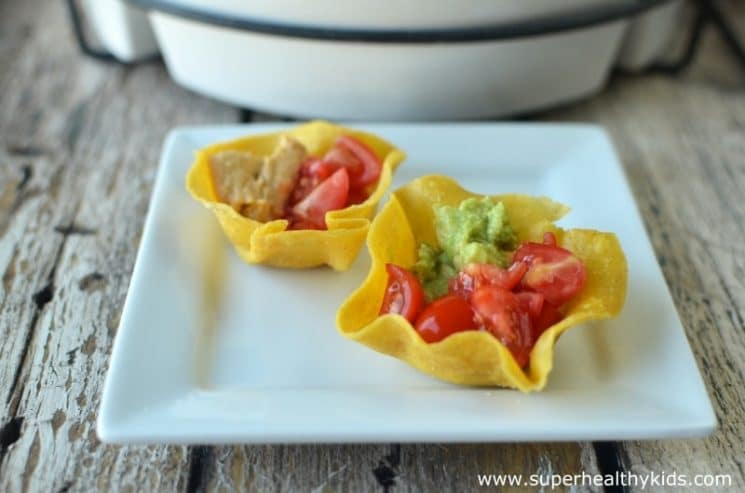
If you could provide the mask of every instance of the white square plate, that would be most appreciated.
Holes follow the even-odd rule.
[[[528,394],[507,390],[456,387],[433,379],[399,361],[342,338],[335,328],[335,313],[342,300],[362,282],[370,263],[365,249],[349,272],[339,274],[328,269],[282,270],[243,264],[224,238],[211,214],[188,196],[183,184],[195,150],[212,142],[284,128],[285,124],[176,128],[167,139],[104,390],[97,433],[105,442],[144,443],[455,441],[461,442],[632,439],[693,436],[710,432],[717,425],[707,394],[623,173],[606,134],[596,127],[577,125],[509,124],[358,125],[391,141],[408,153],[408,159],[395,175],[394,187],[423,174],[440,173],[452,176],[468,189],[482,193],[518,192],[547,195],[574,208],[560,224],[616,231],[627,255],[630,272],[627,304],[618,319],[571,329],[556,345],[555,366],[544,392]]]

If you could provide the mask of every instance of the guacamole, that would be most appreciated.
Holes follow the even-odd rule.
[[[510,225],[504,204],[487,197],[466,199],[456,207],[440,205],[434,207],[436,236],[439,244],[439,248],[422,242],[419,246],[419,258],[413,269],[422,283],[428,302],[447,293],[449,280],[468,263],[488,263],[506,267],[509,261],[507,252],[515,248],[517,239]]]
[[[418,251],[418,259],[414,267],[414,271],[421,283],[424,290],[427,301],[430,302],[448,293],[448,281],[457,274],[451,258],[443,251],[427,243],[420,243]]]

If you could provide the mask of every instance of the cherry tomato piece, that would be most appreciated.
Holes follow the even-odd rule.
[[[350,188],[349,194],[347,202],[347,205],[354,205],[363,203],[370,196],[365,189],[354,188]]]
[[[323,156],[323,162],[337,169],[341,167],[346,168],[350,176],[350,182],[354,188],[355,187],[359,176],[363,173],[364,169],[363,163],[360,160],[353,152],[348,149],[341,146],[337,143]]]
[[[318,229],[326,229],[325,216],[327,212],[344,208],[346,203],[349,192],[349,177],[346,169],[342,168],[336,171],[329,177],[312,190],[305,198],[292,207],[291,212],[294,220],[299,223],[308,223],[313,225]]]
[[[402,267],[390,263],[386,265],[386,270],[388,274],[388,282],[382,305],[379,314],[386,314],[391,313],[403,315],[409,322],[414,323],[417,317],[424,306],[424,293],[417,277],[408,270]]]
[[[465,301],[470,299],[474,291],[475,281],[473,277],[465,272],[459,271],[457,275],[449,280],[448,285],[448,290],[450,295],[454,295],[463,298]]]
[[[426,342],[431,343],[437,342],[456,332],[478,329],[478,327],[474,319],[474,312],[469,302],[457,296],[449,295],[438,299],[426,307],[416,321],[415,328]]]
[[[302,164],[299,171],[297,180],[294,186],[292,193],[288,202],[289,209],[303,199],[318,185],[319,181],[310,171],[316,161],[320,162],[320,159],[311,157],[305,160]]]
[[[352,154],[358,160],[362,167],[361,173],[350,175],[352,188],[363,188],[377,181],[380,175],[382,167],[382,163],[373,150],[361,141],[351,136],[344,135],[337,138],[335,146]]]
[[[335,163],[315,158],[308,164],[308,171],[310,175],[318,179],[319,182],[324,180],[329,177],[337,170],[341,167]],[[348,173],[350,171],[347,169]]]
[[[555,306],[549,303],[544,303],[544,304],[540,313],[533,321],[533,330],[534,338],[537,340],[540,335],[548,328],[562,320],[563,316]]]
[[[520,283],[522,278],[528,269],[528,265],[523,262],[515,262],[507,269],[489,264],[467,264],[457,276],[453,278],[449,284],[449,289],[450,293],[469,299],[474,290],[487,286],[495,286],[507,290],[511,290]]]
[[[496,286],[506,290],[511,290],[519,283],[523,276],[527,272],[528,266],[523,262],[514,262],[508,269],[504,269],[498,266],[489,264],[470,264],[465,266],[464,271],[475,278],[477,284],[476,288],[486,285]]]
[[[289,215],[288,219],[290,223],[287,229],[294,230],[321,230],[326,229],[320,225],[316,223],[310,222],[301,218],[293,217],[295,216]]]
[[[534,341],[530,315],[523,307],[519,299],[514,293],[498,287],[490,286],[480,288],[474,291],[472,297],[472,303],[478,324],[493,335],[509,349],[519,366],[524,367],[528,362]]]
[[[527,291],[523,291],[515,293],[523,309],[528,312],[531,318],[535,319],[539,317],[542,311],[545,301],[544,297],[538,293]]]
[[[526,262],[529,266],[520,284],[527,289],[542,294],[547,301],[555,306],[559,306],[568,301],[581,290],[585,283],[587,274],[585,267],[581,260],[566,249],[554,245],[526,242],[519,247],[513,258],[515,262]]]

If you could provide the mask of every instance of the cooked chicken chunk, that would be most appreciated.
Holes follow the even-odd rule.
[[[273,154],[269,157],[262,170],[262,177],[269,187],[273,191],[267,199],[271,204],[273,212],[276,217],[282,216],[287,202],[294,187],[299,169],[307,154],[305,147],[297,140],[287,136],[282,136],[280,143]]]
[[[258,182],[265,160],[248,152],[231,150],[226,150],[212,156],[209,163],[216,194],[221,202],[225,202],[238,209],[243,205],[257,199],[258,193]]]
[[[257,156],[247,151],[228,150],[217,153],[210,158],[209,164],[215,190],[218,200],[229,204],[237,211],[243,215],[262,222],[266,222],[281,217],[284,212],[285,206],[294,186],[299,168],[306,155],[305,147],[299,142],[291,137],[283,136],[273,154],[268,157]]]

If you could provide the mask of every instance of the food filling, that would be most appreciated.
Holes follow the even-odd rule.
[[[325,214],[330,211],[340,209],[365,201],[380,176],[382,165],[376,154],[361,141],[351,136],[340,136],[329,151],[321,157],[310,156],[301,142],[285,134],[271,156],[258,156],[248,151],[228,150],[216,153],[208,161],[215,193],[218,200],[228,204],[243,216],[262,222],[283,218],[289,220],[289,229],[326,229]]]
[[[542,332],[562,319],[565,306],[583,289],[587,274],[583,262],[570,251],[559,246],[553,233],[546,231],[542,243],[526,242],[519,245],[503,203],[487,197],[465,199],[458,207],[434,206],[437,245],[422,243],[418,247],[419,258],[411,270],[392,264],[387,264],[388,282],[380,313],[392,313],[404,316],[427,343],[435,343],[454,333],[469,330],[488,331],[510,350],[517,363],[523,368],[528,364],[532,348]]]
[[[422,283],[427,301],[432,301],[448,293],[448,282],[468,264],[492,264],[504,266],[509,262],[509,251],[515,248],[516,236],[509,224],[504,204],[487,197],[466,199],[456,207],[441,205],[434,206],[435,226],[438,246],[421,243],[418,250],[419,258],[414,267],[415,272]]]

